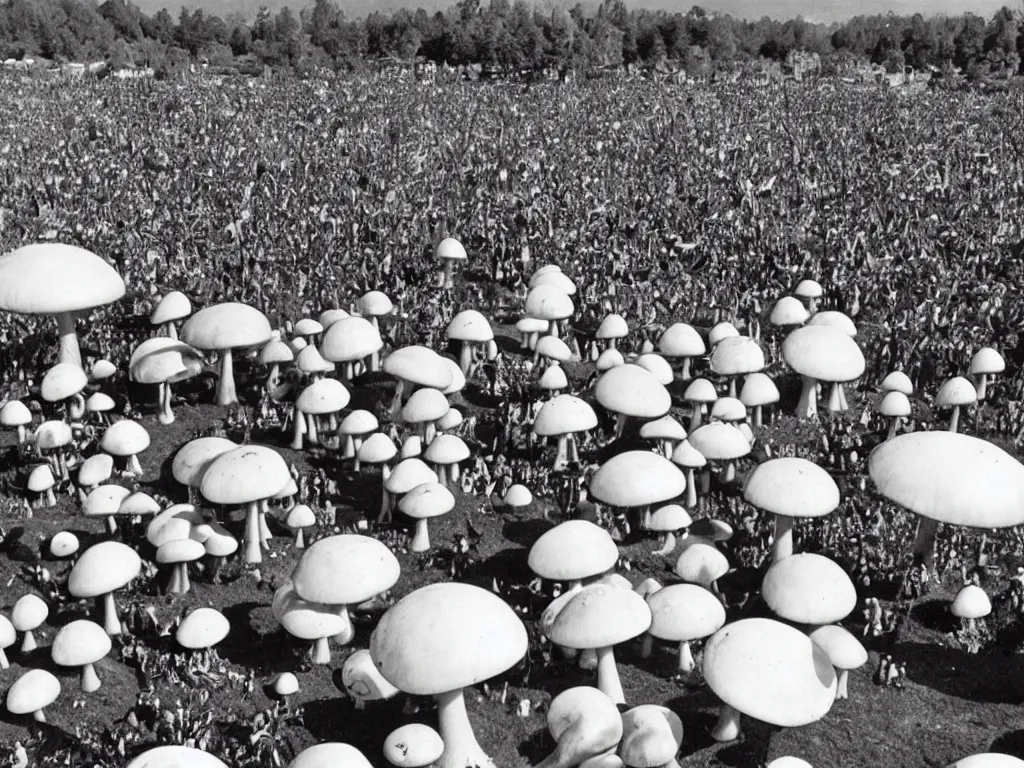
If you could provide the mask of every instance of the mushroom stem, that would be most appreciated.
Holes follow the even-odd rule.
[[[112,535],[116,534],[117,530],[117,524],[114,516],[109,514],[106,518],[106,525],[108,532]]]
[[[417,520],[415,528],[415,534],[408,549],[412,552],[423,552],[429,550],[431,545],[428,531],[427,518],[422,518]]]
[[[312,413],[306,415],[306,438],[309,445],[313,446],[320,445],[319,432],[317,424],[318,416]]]
[[[33,718],[36,722],[41,723],[45,723],[47,722],[45,714],[42,708],[33,713]]]
[[[727,483],[731,483],[735,481],[736,477],[736,462],[731,460],[727,464],[723,477],[723,481]]]
[[[802,376],[802,390],[797,406],[796,415],[798,419],[817,419],[817,380],[808,376]]]
[[[81,353],[76,328],[76,316],[74,312],[63,312],[55,315],[59,337],[59,363],[69,363],[82,367]]]
[[[754,428],[759,428],[763,426],[763,405],[757,405],[753,410],[753,420],[752,418]]]
[[[473,348],[471,343],[467,341],[463,341],[461,346],[460,357],[460,367],[464,376],[468,376],[473,359]]]
[[[398,379],[395,393],[390,406],[388,415],[391,421],[397,421],[400,415],[405,388],[405,381],[402,379]]]
[[[0,669],[6,669],[10,667],[9,661],[4,650],[5,649],[0,649]]]
[[[976,384],[977,398],[978,401],[982,401],[986,399],[987,395],[987,391],[988,375],[983,373],[978,375]]]
[[[579,456],[577,442],[575,437],[575,433],[571,433],[567,435],[566,446],[566,458],[571,463],[579,463]]]
[[[629,417],[625,414],[619,413],[616,416],[616,421],[614,435],[614,439],[620,439],[624,432]]]
[[[597,654],[595,649],[585,649],[579,654],[578,665],[580,669],[589,671],[598,669],[599,662]]]
[[[960,410],[960,406],[956,404],[953,408],[949,423],[948,430],[950,432],[956,433],[958,430]]]
[[[838,670],[836,699],[848,699],[848,670]]]
[[[79,393],[72,397],[68,403],[68,412],[69,420],[73,422],[79,421],[85,416],[86,408],[86,403],[84,397]]]
[[[677,544],[675,535],[672,531],[668,531],[664,535],[661,548],[652,553],[654,556],[667,556],[673,552]]]
[[[930,567],[933,561],[934,553],[934,542],[939,526],[938,522],[926,517],[920,516],[915,540],[912,551],[916,561],[926,566]]]
[[[720,742],[727,742],[737,740],[741,733],[741,726],[740,722],[741,714],[738,710],[731,706],[723,703],[720,710],[720,717],[711,734],[713,739]]]
[[[679,643],[679,671],[684,674],[690,674],[695,668],[695,662],[691,650],[689,641],[684,640]]]
[[[269,547],[269,542],[273,537],[266,519],[269,509],[269,501],[265,499],[258,503],[259,510],[258,515],[260,542],[263,548]],[[294,505],[294,500],[289,496],[289,500],[288,510]]]
[[[336,644],[343,646],[349,644],[354,638],[355,634],[347,606],[343,604],[335,606],[336,613],[345,623],[345,627],[338,633],[333,638]]]
[[[437,695],[439,732],[444,744],[444,751],[441,757],[435,764],[436,768],[493,768],[494,762],[483,750],[478,743],[468,718],[462,688]]]
[[[326,665],[330,664],[331,658],[330,646],[327,637],[323,637],[317,639],[314,643],[310,659],[313,664],[322,665]]]
[[[178,340],[178,335],[177,330],[175,325],[173,322],[169,322],[164,325],[164,327],[167,337],[173,340]]]
[[[386,488],[386,484],[391,474],[391,469],[386,463],[382,467],[382,504],[379,518],[379,522],[386,523],[391,522],[391,502],[389,494]]]
[[[614,755],[617,747],[617,742],[609,748],[601,748],[606,745],[617,741],[618,732],[614,730],[608,731],[605,727],[595,733],[595,727],[598,722],[581,713],[562,734],[557,743],[554,752],[536,766],[536,768],[573,768],[577,766],[582,768],[591,760]]]
[[[737,376],[733,376],[729,378],[728,389],[728,396],[732,398],[737,398]]]
[[[188,564],[185,562],[175,564],[175,576],[174,583],[177,588],[177,594],[187,594],[190,590],[190,583],[188,571]]]
[[[680,375],[681,380],[688,381],[692,378],[691,369],[691,357],[684,357],[683,360]]]
[[[26,630],[21,647],[21,653],[26,654],[34,651],[38,647],[32,630]]]
[[[888,430],[886,439],[889,440],[895,437],[897,433],[900,417],[896,416],[890,419],[889,429]]]
[[[22,425],[17,427],[19,445],[24,445],[26,441],[27,434],[25,426]]]
[[[772,564],[777,563],[784,558],[793,555],[793,518],[787,515],[775,514],[775,527],[772,546]]]
[[[442,288],[446,289],[450,289],[454,287],[454,259],[444,259],[443,271]]]
[[[100,688],[101,684],[93,664],[90,663],[83,666],[81,674],[81,689],[83,692],[90,693],[94,692]]]
[[[625,699],[614,656],[613,647],[608,646],[596,649],[598,661],[598,688],[612,699],[615,704],[625,704]]]
[[[122,626],[120,621],[118,615],[113,592],[109,592],[103,596],[104,606],[104,628],[107,634],[111,636],[122,634]]]
[[[848,410],[848,405],[847,400],[845,394],[845,389],[842,383],[838,382],[834,385],[838,387],[838,395],[841,411],[845,411]]]
[[[698,504],[697,488],[694,475],[695,472],[693,468],[687,468],[687,484],[686,507],[692,509]]]
[[[127,458],[127,472],[137,477],[141,477],[143,474],[143,470],[137,456],[133,454]]]
[[[831,385],[828,405],[828,409],[832,412],[841,412],[845,410],[844,403],[843,404],[842,386],[840,383],[836,382]]]
[[[159,397],[161,406],[161,410],[159,416],[159,423],[167,425],[174,423],[175,417],[171,407],[172,399],[171,387],[169,383],[161,383],[159,386]]]
[[[297,549],[305,549],[305,544],[303,530],[302,528],[298,528],[296,531],[294,546]]]
[[[238,402],[233,372],[232,349],[221,350],[220,367],[220,375],[218,383],[216,399],[217,404],[223,406],[231,405]]]
[[[293,406],[292,413],[293,425],[294,429],[293,434],[293,439],[290,447],[294,450],[302,450],[304,446],[304,436],[306,433],[306,422],[303,413],[297,407]]]
[[[703,409],[701,404],[696,402],[692,402],[692,412],[688,431],[692,432],[699,428],[702,424],[702,413]]]
[[[642,658],[647,659],[652,655],[653,649],[653,635],[646,631],[642,637],[640,654]]]
[[[51,507],[51,508],[56,506],[56,500],[54,492],[52,487],[45,492],[46,506]]]
[[[247,509],[246,528],[244,537],[244,541],[246,550],[246,563],[258,563],[262,562],[261,545],[261,533],[259,521],[259,511],[258,504],[254,501],[247,505]]]

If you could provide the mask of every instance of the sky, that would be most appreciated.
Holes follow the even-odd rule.
[[[829,23],[846,19],[855,15],[893,12],[900,15],[925,14],[958,14],[968,11],[989,18],[1003,5],[1019,8],[1019,0],[706,0],[697,3],[707,10],[728,13],[736,17],[757,19],[766,16],[785,20],[801,16],[810,21]],[[136,5],[149,14],[166,6],[175,16],[181,7],[198,8],[224,16],[238,11],[250,19],[262,4],[274,11],[286,5],[297,11],[313,0],[135,0]],[[376,9],[387,12],[402,7],[423,7],[429,11],[443,10],[454,4],[454,0],[335,0],[350,17],[362,16]],[[626,0],[627,6],[684,11],[696,3],[690,0]],[[541,0],[540,5],[548,5],[553,0]]]

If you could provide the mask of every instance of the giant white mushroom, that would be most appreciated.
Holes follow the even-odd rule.
[[[678,668],[681,673],[688,674],[694,670],[695,665],[690,646],[690,641],[706,638],[718,631],[725,624],[726,616],[722,601],[710,591],[701,586],[692,584],[672,584],[654,592],[646,598],[652,614],[652,623],[644,639],[642,656],[649,656],[651,651],[651,638],[678,643]]]
[[[82,667],[80,685],[82,692],[91,693],[100,688],[101,682],[96,673],[94,665],[102,659],[110,652],[112,645],[110,637],[100,625],[88,620],[75,620],[62,627],[55,637],[51,649],[53,662],[61,666]]]
[[[383,676],[400,690],[411,695],[433,696],[437,699],[439,730],[446,749],[437,764],[438,768],[491,768],[494,764],[478,744],[466,712],[463,689],[482,682],[518,663],[528,650],[528,632],[514,611],[500,597],[478,587],[460,583],[443,583],[417,588],[393,606],[383,615],[370,640],[370,654]]]
[[[595,398],[603,407],[616,416],[615,439],[621,438],[629,416],[646,420],[657,419],[667,414],[671,407],[671,396],[666,388],[646,369],[636,365],[626,364],[611,369],[602,374],[597,380],[594,391]]]
[[[761,590],[765,602],[775,615],[786,621],[813,626],[829,624],[843,620],[855,609],[857,602],[856,590],[849,576],[836,562],[822,555],[811,553],[801,553],[788,556],[773,563],[765,575]]]
[[[117,635],[123,631],[118,617],[113,592],[122,588],[139,575],[142,561],[136,551],[121,542],[105,541],[94,545],[85,551],[72,568],[67,584],[69,593],[75,598],[103,598],[104,614],[103,626],[108,635]]]
[[[42,669],[31,669],[21,675],[10,688],[7,693],[6,704],[8,711],[12,714],[17,715],[32,714],[35,721],[41,723],[47,723],[44,708],[51,705],[59,696],[61,689],[59,680],[51,673]]]
[[[858,378],[865,372],[865,359],[856,342],[846,333],[826,325],[806,325],[792,332],[783,343],[783,356],[787,364],[802,377],[803,387],[797,409],[797,417],[803,419],[817,419],[817,385],[819,381],[833,383],[828,407],[832,411],[846,411],[846,403],[842,385]]]
[[[629,451],[615,456],[604,463],[592,477],[588,490],[589,497],[599,502],[620,508],[639,510],[641,520],[646,519],[651,505],[670,501],[682,495],[686,487],[686,478],[682,471],[673,463],[659,454],[647,451]]]
[[[376,370],[372,366],[384,344],[377,327],[364,318],[355,316],[342,318],[327,327],[320,344],[319,350],[324,360],[343,364],[342,378],[348,382],[357,374],[356,365],[365,360],[370,360],[371,370]]]
[[[273,337],[269,322],[262,312],[245,304],[230,302],[206,307],[193,315],[182,325],[181,340],[197,349],[217,352],[220,357],[220,376],[217,390],[216,403],[223,406],[235,404],[238,400],[236,392],[233,367],[233,350],[239,348],[250,348],[264,345]]]

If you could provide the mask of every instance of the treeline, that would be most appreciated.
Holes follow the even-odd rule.
[[[324,67],[358,69],[383,58],[411,59],[417,56],[454,65],[475,63],[505,69],[528,70],[647,64],[673,59],[691,71],[733,66],[737,63],[764,58],[783,62],[793,50],[819,54],[824,69],[867,60],[897,72],[907,65],[919,70],[958,67],[969,76],[1020,72],[1024,38],[1017,14],[1005,7],[990,20],[971,14],[953,17],[862,16],[831,27],[799,19],[746,21],[707,12],[696,6],[684,14],[628,9],[622,0],[605,0],[591,13],[578,4],[570,10],[540,11],[523,0],[462,0],[445,12],[429,13],[421,9],[350,19],[330,0],[317,0],[297,13],[286,8],[273,15],[263,7],[251,21],[237,16],[224,18],[198,10],[182,9],[176,18],[165,9],[149,16],[126,0],[0,0],[0,58],[40,57],[58,61],[106,61],[112,65],[153,66],[160,74],[200,57],[215,66],[247,65],[301,68]]]

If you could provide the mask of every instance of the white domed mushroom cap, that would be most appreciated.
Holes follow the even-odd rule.
[[[704,543],[699,537],[691,536],[684,541],[691,542],[684,548],[677,561],[674,571],[685,582],[695,584],[709,584],[727,574],[729,570],[729,564],[725,555],[711,543]]]
[[[354,652],[346,659],[342,667],[342,683],[345,690],[352,699],[359,702],[364,702],[389,699],[397,695],[399,691],[381,675],[371,657],[369,649],[362,649]]]
[[[89,373],[89,377],[91,381],[99,381],[111,378],[117,373],[117,368],[113,363],[105,359],[99,359],[94,362]]]
[[[853,320],[843,313],[838,311],[823,311],[818,312],[811,316],[808,322],[809,325],[820,325],[832,327],[844,333],[852,338],[857,335],[857,329]]]
[[[372,433],[379,427],[379,423],[376,417],[370,412],[366,410],[355,410],[346,416],[341,422],[338,429],[338,434],[343,435],[362,435]]]
[[[357,456],[361,462],[373,464],[388,462],[397,455],[398,449],[387,435],[378,432],[369,436],[357,450]]]
[[[991,347],[984,347],[972,356],[970,371],[971,375],[980,375],[984,374],[989,375],[1003,373],[1005,370],[1005,361],[998,351]]]
[[[868,662],[868,655],[866,650],[857,638],[841,626],[834,624],[830,624],[819,627],[809,634],[810,638],[826,652],[832,665],[841,670],[853,670]]]
[[[425,387],[415,391],[402,408],[401,413],[402,420],[408,424],[416,424],[436,421],[443,417],[450,408],[449,401],[443,393],[436,389]]]
[[[780,326],[801,325],[808,320],[809,314],[803,303],[798,298],[791,296],[784,296],[776,302],[771,312],[769,320],[773,326]]]
[[[442,260],[448,260],[463,261],[468,258],[464,246],[455,238],[448,237],[443,239],[437,246],[435,250],[435,258]]]
[[[97,597],[118,590],[137,577],[141,569],[141,560],[135,550],[119,542],[105,541],[92,546],[85,551],[75,564],[68,578],[68,590],[73,597],[88,598]]]
[[[126,496],[122,502],[118,511],[121,515],[141,516],[145,516],[157,514],[160,510],[160,506],[152,496],[141,491],[136,491]]]
[[[61,689],[59,680],[48,671],[41,669],[31,669],[23,674],[11,687],[8,691],[6,699],[6,705],[9,712],[16,715],[34,713],[52,704],[59,696]]]
[[[31,472],[27,481],[27,489],[34,493],[42,493],[52,488],[55,484],[55,480],[49,464],[42,464],[35,467]]]
[[[660,355],[653,353],[647,353],[639,356],[634,362],[634,364],[643,368],[650,372],[660,384],[667,386],[674,381],[674,373],[668,361]]]
[[[290,696],[296,694],[300,688],[297,677],[292,672],[281,672],[274,681],[273,690],[279,696]]]
[[[657,532],[668,531],[675,531],[687,527],[693,522],[686,509],[678,504],[669,504],[659,508],[652,513],[649,523],[649,530]]]
[[[663,333],[658,342],[658,349],[665,357],[695,357],[704,355],[707,351],[706,346],[698,331],[688,324],[680,323],[674,323]]]
[[[555,741],[560,740],[567,730],[582,717],[590,721],[598,719],[605,724],[604,732],[608,739],[610,750],[621,739],[623,727],[622,717],[616,705],[609,696],[594,686],[576,686],[563,691],[553,698],[548,706],[546,718],[549,732]]]
[[[346,317],[337,320],[327,327],[319,347],[323,359],[334,362],[351,362],[368,357],[382,348],[383,344],[379,331],[371,322],[362,317]]]
[[[190,612],[182,621],[175,634],[175,638],[180,645],[189,649],[205,649],[210,648],[224,640],[230,630],[230,623],[224,615],[215,609],[207,607],[200,607]]]
[[[795,727],[812,723],[822,718],[832,706],[837,688],[836,674],[825,652],[799,630],[771,619],[753,618],[730,623],[720,630],[707,642],[704,650],[703,671],[709,688],[724,702],[742,713],[773,725]]]
[[[762,372],[754,372],[747,376],[741,390],[739,400],[747,407],[770,405],[779,402],[780,394],[776,385],[768,375]]]
[[[384,485],[387,491],[396,495],[407,493],[420,484],[428,482],[438,482],[438,476],[428,465],[418,458],[412,457],[404,459],[395,466]]]
[[[36,447],[40,450],[48,450],[65,446],[71,442],[73,436],[70,425],[65,422],[50,420],[42,423],[35,431],[35,437]]]
[[[343,534],[320,539],[305,550],[292,575],[297,594],[304,599],[324,604],[343,605],[363,602],[391,588],[398,580],[400,573],[399,563],[387,546],[372,537],[348,534]]]
[[[194,562],[202,558],[207,553],[204,545],[190,538],[179,538],[163,542],[157,549],[155,559],[158,564],[173,564]]]
[[[686,490],[686,479],[682,471],[670,461],[662,456],[649,451],[629,451],[615,456],[603,464],[594,475],[589,486],[589,495],[600,502],[618,507],[642,507],[668,501],[681,495]]]
[[[658,418],[668,413],[671,407],[671,397],[667,389],[646,369],[633,364],[626,364],[612,368],[604,373],[597,379],[594,392],[596,400],[604,407],[610,411],[628,416],[650,419]]]
[[[164,337],[157,337],[143,342],[133,351],[129,363],[129,372],[131,380],[144,384],[176,383],[198,375],[202,368],[201,353],[181,341]]]
[[[538,436],[547,437],[580,432],[596,428],[598,424],[597,416],[589,404],[577,397],[571,395],[563,394],[552,398],[543,404],[534,421],[533,432]]]
[[[783,756],[771,761],[765,768],[814,768],[811,764],[800,758],[792,756]]]
[[[1024,768],[1024,761],[1006,754],[996,753],[981,753],[963,758],[947,767],[948,768]]]
[[[301,753],[289,764],[288,768],[372,768],[371,764],[359,750],[349,745],[341,743],[323,743],[308,748]]]
[[[624,764],[630,768],[658,768],[673,761],[683,741],[683,725],[678,715],[666,707],[658,705],[647,704],[634,707],[622,714],[623,734],[619,752]]]
[[[711,418],[729,422],[733,422],[745,420],[747,416],[746,406],[737,398],[725,396],[717,399],[713,404],[710,413]]]
[[[881,392],[896,391],[901,392],[908,397],[913,394],[913,387],[912,383],[907,375],[901,371],[893,371],[886,375],[880,385]]]
[[[795,457],[782,457],[767,461],[757,466],[748,477],[744,489],[744,497],[747,502],[763,510],[776,514],[792,517],[819,517],[832,513],[840,504],[840,490],[826,470],[806,459]]]
[[[316,515],[308,505],[299,503],[301,504],[295,504],[289,512],[285,522],[288,527],[294,529],[311,527],[316,524]]]
[[[359,314],[368,317],[377,317],[385,315],[393,311],[394,305],[387,295],[380,291],[373,290],[364,294],[358,301]],[[302,335],[311,335],[304,332],[296,332]]]
[[[672,462],[684,468],[691,469],[698,469],[706,466],[707,460],[701,453],[690,444],[688,440],[685,440],[675,447],[671,458]]]
[[[710,636],[722,627],[726,620],[725,610],[720,599],[702,586],[694,584],[673,584],[659,590],[646,598],[652,613],[652,622],[649,632],[656,638],[672,642],[690,641]]]
[[[716,461],[729,461],[744,457],[750,453],[750,445],[746,437],[735,426],[722,422],[711,422],[700,427],[689,434],[688,442],[702,454],[707,460]]]
[[[700,403],[708,403],[716,401],[718,397],[714,384],[705,378],[696,378],[691,381],[684,392],[684,399],[689,402]]]
[[[115,456],[133,456],[147,449],[150,444],[150,436],[143,426],[132,420],[125,419],[116,422],[106,430],[100,443],[100,449]]]
[[[864,356],[855,341],[844,332],[825,325],[806,325],[790,333],[783,342],[783,356],[787,365],[800,375],[827,382],[847,382],[859,378],[865,371]]]
[[[559,270],[550,270],[545,272],[539,271],[533,274],[528,287],[532,289],[538,286],[551,286],[563,292],[569,296],[573,296],[577,291],[575,283],[567,276]]]
[[[336,379],[325,378],[316,381],[305,387],[296,400],[296,408],[303,413],[318,415],[337,413],[346,407],[350,401],[351,396],[346,387]]]
[[[727,321],[723,321],[718,323],[710,329],[708,336],[709,344],[713,348],[726,339],[740,336],[738,329],[732,323]]]
[[[123,486],[115,485],[101,485],[91,491],[87,497],[83,506],[83,513],[89,517],[118,515],[121,504],[132,492]]]
[[[464,461],[470,457],[470,449],[459,436],[451,434],[439,434],[430,444],[424,453],[424,458],[431,463],[439,465],[450,465]]]
[[[621,352],[617,349],[609,347],[601,352],[595,364],[596,370],[600,373],[625,364],[625,360]]]
[[[533,499],[532,493],[523,484],[513,484],[506,492],[503,500],[506,505],[513,508],[525,507],[532,503]]]
[[[11,622],[16,630],[20,632],[31,631],[39,627],[47,619],[49,612],[48,605],[37,595],[31,593],[24,595],[15,602],[11,612]]]
[[[686,429],[670,414],[658,419],[644,423],[640,428],[639,433],[641,438],[652,440],[669,440],[678,441],[685,440],[687,436]]]
[[[109,454],[97,453],[82,462],[79,468],[77,479],[78,484],[83,487],[91,487],[104,482],[110,478],[113,472],[114,466],[113,458]]]
[[[187,443],[178,450],[172,462],[172,475],[176,481],[187,486],[196,487],[200,484],[203,474],[215,458],[239,446],[226,438],[212,436],[197,438]]]
[[[570,593],[572,597],[561,610],[546,633],[552,642],[570,648],[580,649],[609,647],[636,637],[648,630],[652,620],[650,608],[643,598],[631,590],[604,584],[594,584]]]
[[[976,437],[943,431],[916,432],[896,436],[874,449],[869,458],[869,475],[881,495],[917,514],[944,523],[982,528],[1012,527],[1024,523],[1024,466],[1000,448]]]
[[[491,326],[487,319],[478,311],[470,309],[462,311],[454,316],[447,326],[446,333],[447,338],[454,340],[482,343],[492,340],[494,336]]]
[[[0,613],[0,650],[8,648],[16,642],[16,631],[9,619]]]
[[[823,294],[823,288],[817,281],[808,278],[801,281],[794,290],[794,295],[803,298],[820,298]]]
[[[69,557],[79,551],[79,540],[74,534],[68,531],[61,531],[54,535],[51,539],[49,546],[49,551],[53,557],[62,558]]]
[[[350,316],[346,310],[338,308],[324,310],[319,316],[318,320],[324,330],[328,329],[335,323]]]
[[[957,594],[950,607],[951,613],[958,618],[973,619],[983,618],[991,613],[992,607],[989,597],[981,587],[971,584],[963,587]]]
[[[532,288],[527,296],[525,307],[526,314],[534,318],[548,321],[566,319],[574,313],[575,309],[572,299],[562,290],[555,286],[542,284]]]
[[[603,319],[595,333],[595,338],[600,340],[615,339],[623,338],[629,334],[629,327],[625,319],[620,315],[612,312]]]
[[[202,495],[212,503],[226,505],[241,505],[272,497],[284,487],[291,477],[287,464],[277,452],[267,447],[255,445],[244,445],[221,454],[212,461],[203,473],[200,488]]]
[[[715,347],[710,358],[711,370],[719,375],[726,376],[743,375],[763,370],[765,363],[764,353],[755,340],[745,336],[735,336],[722,339]]]
[[[38,243],[21,247],[0,257],[0,309],[21,314],[51,314],[85,310],[109,304],[123,297],[126,289],[124,281],[104,259],[82,248],[56,243]]]
[[[224,350],[262,345],[272,338],[272,330],[266,316],[256,308],[240,303],[230,302],[215,305],[205,308],[191,316],[182,326],[180,336],[182,341],[198,349],[205,350]]]
[[[292,636],[305,640],[316,640],[335,635],[346,630],[350,622],[341,616],[334,606],[304,600],[295,593],[294,584],[289,580],[276,591],[271,606],[273,615],[280,625]]]
[[[547,331],[549,327],[549,321],[524,315],[516,324],[516,329],[522,333],[526,334],[533,333],[543,333]]]
[[[824,556],[811,553],[801,553],[782,558],[769,568],[762,583],[762,596],[769,607],[776,615],[785,620],[805,624],[828,624],[842,620],[855,609],[857,601],[856,589],[850,578],[836,562]]]
[[[446,746],[440,736],[432,727],[419,723],[411,723],[392,731],[385,740],[383,749],[385,757],[389,763],[397,768],[424,768],[440,759]]]
[[[618,547],[604,528],[585,520],[568,520],[555,526],[541,535],[533,544],[528,555],[528,567],[541,578],[557,581],[575,581],[601,574],[612,568],[619,558]]]
[[[148,750],[131,761],[125,768],[230,768],[213,755],[191,747],[175,745],[168,745],[152,748]]]
[[[103,413],[111,411],[115,406],[114,400],[102,392],[96,392],[87,399],[86,404],[86,410],[91,413]]]
[[[88,620],[75,620],[62,627],[55,637],[51,649],[51,656],[54,662],[61,666],[77,667],[95,663],[106,656],[110,652],[112,645],[110,637],[102,626]]]
[[[572,352],[564,341],[559,338],[552,336],[543,336],[536,343],[535,350],[538,355],[560,362],[566,362],[570,360],[572,356]]]
[[[298,352],[295,358],[296,367],[302,372],[308,374],[325,374],[334,371],[336,367],[334,363],[325,359],[314,345],[305,344]],[[303,337],[297,337],[293,342],[297,341]]]
[[[26,405],[18,400],[11,400],[0,409],[0,422],[3,426],[12,427],[24,426],[30,424],[32,420],[32,414]]]
[[[382,367],[385,372],[399,379],[407,381],[419,386],[443,390],[452,384],[452,372],[445,359],[427,347],[414,345],[395,350],[385,358]]]
[[[520,661],[528,650],[527,631],[520,619],[504,600],[488,591],[472,585],[454,582],[429,585],[413,591],[388,610],[381,619],[371,638],[370,647],[371,656],[384,677],[402,691],[415,695],[435,695],[477,684],[505,671]]]
[[[934,405],[939,408],[949,408],[977,403],[977,391],[972,383],[964,377],[956,376],[945,381],[939,389],[934,401]]]
[[[906,417],[911,415],[912,409],[910,402],[906,395],[898,391],[892,390],[886,392],[879,403],[878,410],[881,415],[889,417]]]
[[[80,366],[69,363],[58,363],[47,371],[41,382],[41,397],[48,402],[58,402],[72,397],[82,391],[88,383],[88,379],[84,371]]]
[[[161,299],[151,313],[149,320],[152,325],[161,325],[188,317],[192,312],[192,306],[190,300],[181,291],[171,291]]]
[[[414,519],[425,519],[446,514],[455,507],[455,499],[452,493],[444,486],[439,483],[424,483],[403,496],[398,505],[399,510],[404,514]]]
[[[568,387],[568,380],[564,371],[560,365],[556,363],[548,366],[538,381],[537,386],[541,389],[547,391],[558,391]]]

